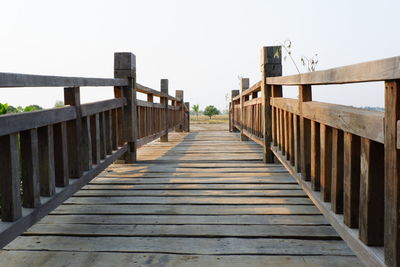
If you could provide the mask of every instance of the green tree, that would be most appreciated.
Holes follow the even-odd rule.
[[[0,115],[2,114],[6,114],[8,110],[9,105],[6,103],[4,104],[0,103]]]
[[[17,113],[18,111],[14,106],[10,105],[9,104],[7,111],[7,113]]]
[[[64,107],[65,106],[63,101],[61,100],[57,100],[54,105],[55,108]]]
[[[198,120],[199,111],[200,113],[199,105],[197,104],[195,105],[193,105],[192,108],[195,113],[197,117]]]
[[[204,115],[209,116],[210,118],[215,115],[219,115],[220,113],[220,112],[217,108],[212,105],[210,105],[206,107],[204,111]]]
[[[23,110],[22,112],[28,112],[38,110],[42,110],[43,108],[38,105],[28,105],[30,106],[26,106]]]

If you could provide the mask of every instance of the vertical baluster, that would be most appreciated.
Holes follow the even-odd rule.
[[[178,126],[176,128],[175,126],[175,131],[178,132],[182,132],[182,123],[183,105],[183,90],[176,90],[175,95],[175,96],[178,100],[178,103],[179,111],[177,111],[178,116],[177,117],[178,121],[177,122]]]
[[[331,198],[331,186],[332,164],[332,128],[323,124],[320,124],[320,178],[321,196],[323,201],[329,202]]]
[[[38,146],[38,142],[37,129],[30,129],[32,130],[27,130],[20,133],[21,156],[22,164],[23,190],[23,206],[27,208],[35,208],[41,206],[40,197],[39,167],[38,153],[39,154]]]
[[[344,152],[343,149],[343,132],[333,127],[332,132],[332,184],[331,205],[332,209],[335,213],[339,214],[343,213],[343,172],[344,174],[343,163]]]
[[[284,119],[285,137],[285,147],[286,159],[288,160],[290,159],[289,144],[289,117],[289,112],[285,111],[284,112]]]
[[[282,148],[282,136],[281,119],[281,109],[279,108],[277,108],[276,116],[277,126],[277,142],[278,148],[281,152]]]
[[[301,142],[300,140],[301,152],[301,174],[303,179],[307,181],[310,180],[311,168],[311,125],[310,121],[302,116],[302,109],[303,103],[312,100],[312,91],[310,85],[300,85],[299,88],[299,100],[300,122],[300,136]]]
[[[124,113],[124,107],[123,107],[116,109],[116,121],[117,125],[116,130],[118,145],[116,146],[121,147],[123,146],[125,142],[124,129],[124,117],[123,119]],[[114,87],[114,94],[115,98],[123,98],[122,89],[121,87]]]
[[[279,112],[280,118],[280,135],[281,147],[281,151],[282,155],[285,155],[285,136],[285,129],[284,112],[286,112],[282,109],[280,109],[280,114]]]
[[[244,103],[248,100],[248,96],[243,96],[242,93],[249,88],[249,78],[241,78],[240,81],[240,98],[241,116],[241,124],[240,122],[241,128],[240,126],[241,134],[241,141],[247,141],[249,140],[247,136],[243,134],[243,129],[247,128],[246,127],[246,117]]]
[[[1,217],[2,221],[14,221],[21,217],[22,212],[21,209],[20,184],[19,154],[18,141],[18,134],[12,134],[4,136],[0,136],[0,161],[2,165],[0,169],[0,173]]]
[[[105,110],[104,116],[105,114],[105,139],[106,153],[107,155],[111,155],[112,153],[112,111],[110,110],[106,111]]]
[[[118,124],[118,111],[117,109],[113,109],[111,112],[112,116],[112,149],[117,151],[119,142],[118,137],[119,136],[118,129],[119,129]]]
[[[99,164],[100,162],[100,137],[99,118],[99,114],[97,113],[91,116],[90,117],[90,130],[91,134],[92,154],[92,160],[93,164]]]
[[[359,220],[359,206],[360,184],[360,137],[346,132],[344,135],[344,223],[348,226],[352,228],[357,228]]]
[[[383,145],[365,138],[361,138],[361,157],[360,186],[360,203],[359,234],[360,238],[365,244],[374,246],[383,245],[384,229],[384,179],[381,178],[384,177],[384,147]]]
[[[100,155],[100,159],[105,159],[106,155],[106,146],[105,135],[106,137],[105,130],[105,117],[104,112],[100,112],[99,115],[99,137]]]
[[[294,148],[294,143],[295,135],[293,127],[293,123],[294,115],[293,113],[289,112],[288,128],[289,134],[289,155],[290,163],[293,167],[295,164],[295,158],[294,153],[295,155]]]
[[[320,125],[319,123],[315,121],[311,121],[311,141],[312,139],[311,146],[311,186],[314,191],[320,191]]]
[[[41,195],[44,196],[52,196],[55,192],[55,177],[54,154],[54,149],[53,126],[51,125],[47,126],[41,127],[38,130],[38,136],[39,158],[39,171]]]
[[[162,104],[164,108],[162,111],[163,114],[162,119],[162,130],[166,131],[165,132],[160,138],[160,141],[163,142],[168,142],[168,133],[169,115],[168,102],[168,98],[166,97],[161,97],[160,99],[160,103]],[[161,79],[160,84],[160,89],[162,94],[168,95],[168,79]]]
[[[82,117],[82,160],[83,170],[86,171],[90,170],[92,167],[92,150],[91,133],[90,120],[90,116]]]
[[[55,185],[59,187],[66,187],[69,183],[69,174],[68,155],[67,126],[66,122],[61,122],[53,126],[54,136],[54,155],[55,177]]]
[[[294,115],[293,123],[294,137],[294,146],[295,164],[295,168],[296,172],[300,173],[301,171],[301,147],[300,142],[301,144],[300,131],[300,119],[298,115]]]

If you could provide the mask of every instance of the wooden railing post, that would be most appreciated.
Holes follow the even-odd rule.
[[[249,88],[249,78],[241,78],[240,81],[240,106],[241,116],[240,127],[241,137],[241,141],[248,141],[249,139],[245,134],[244,136],[243,132],[245,121],[245,113],[244,102],[248,100],[249,98],[249,96],[243,96],[242,94],[245,90]]]
[[[136,58],[134,54],[128,52],[124,53],[114,53],[114,78],[127,78],[129,82],[128,86],[122,88],[122,96],[127,100],[127,104],[124,108],[124,115],[123,113],[124,121],[124,137],[128,144],[128,150],[124,156],[125,162],[130,163],[136,162],[137,156],[136,149],[137,151],[137,139],[138,135],[137,116],[136,89]]]
[[[168,103],[168,99],[167,97],[164,97],[160,98],[160,103],[164,105],[164,112],[163,123],[163,127],[165,131],[165,134],[160,137],[160,141],[163,142],[168,142],[168,129],[169,121],[168,123],[169,114]],[[168,95],[168,79],[161,79],[161,93]]]
[[[235,111],[235,102],[237,101],[232,99],[237,96],[238,94],[239,96],[239,90],[232,90],[231,92],[231,96],[232,102],[231,100],[232,105],[231,103],[232,109],[232,116],[231,114],[232,120],[232,132],[239,132],[239,130],[236,126],[235,128],[235,117],[237,117]],[[237,121],[236,123],[238,123]]]
[[[385,261],[388,266],[400,266],[400,151],[396,143],[400,142],[399,128],[397,126],[400,119],[400,80],[385,81],[385,110],[384,131],[385,137],[384,141],[385,171],[385,196],[384,239]]]
[[[280,76],[282,75],[281,52],[280,54],[281,48],[280,46],[271,46],[267,47],[262,47],[261,50],[260,64],[261,68],[261,88],[262,106],[263,126],[263,130],[264,144],[263,157],[265,163],[273,163],[274,159],[273,152],[271,151],[272,133],[272,110],[270,104],[270,100],[272,93],[271,86],[266,84],[266,77],[271,77]]]
[[[186,132],[190,132],[190,102],[185,102],[185,106],[188,108],[188,112],[185,112],[185,130]]]
[[[310,180],[311,168],[311,124],[310,120],[303,117],[302,114],[302,102],[312,101],[312,91],[310,85],[300,85],[299,88],[299,102],[300,122],[300,139],[301,161],[300,159],[301,165],[301,175],[304,180]]]
[[[179,110],[180,112],[178,116],[179,120],[179,124],[175,129],[176,132],[182,132],[183,130],[183,119],[184,113],[183,98],[184,94],[183,90],[176,90],[175,96],[178,100],[178,104]]]
[[[68,155],[68,160],[69,174],[70,178],[78,178],[82,176],[83,172],[83,167],[82,154],[87,153],[82,147],[82,122],[80,96],[80,87],[68,87],[64,89],[64,101],[65,105],[75,106],[76,118],[77,119],[67,122],[67,131]]]

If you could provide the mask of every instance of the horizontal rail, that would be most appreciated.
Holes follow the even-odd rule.
[[[252,85],[252,86],[241,93],[241,96],[246,96],[252,94],[254,92],[262,91],[261,90],[261,85],[262,81],[258,81],[258,82]],[[237,96],[232,99],[232,100],[236,100],[239,99],[240,95]]]
[[[179,110],[180,108],[181,107],[175,106],[170,106],[169,104],[168,109],[171,110]]]
[[[3,87],[69,87],[92,86],[96,87],[99,86],[128,86],[128,79],[89,78],[77,77],[54,76],[36,75],[25,74],[9,73],[0,73],[0,88]]]
[[[275,77],[270,77],[266,78],[266,83],[272,85],[285,85],[289,86],[306,85],[322,85],[335,84],[354,83],[369,82],[389,80],[400,79],[400,57],[389,58],[362,63],[324,70],[295,75]]]
[[[262,103],[262,99],[260,98],[254,98],[254,99],[246,101],[245,101],[243,105],[244,107],[253,105],[260,104]]]
[[[137,100],[137,105],[143,107],[160,108],[164,108],[164,105],[159,103],[147,102],[148,101]]]
[[[106,111],[123,107],[126,103],[127,102],[125,98],[114,98],[116,99],[112,99],[101,101],[91,103],[83,104],[81,106],[81,110],[82,116],[89,116],[97,113]]]
[[[180,101],[178,98],[174,97],[156,90],[153,89],[145,86],[138,83],[136,83],[136,88],[137,92],[140,92],[146,94],[153,95],[155,96],[168,98],[170,100],[176,101]]]
[[[384,142],[384,116],[383,112],[366,110],[352,107],[334,104],[311,101],[302,103],[302,116],[310,120],[318,122],[358,136],[364,137],[383,144]],[[273,106],[300,116],[298,102],[296,99],[281,98],[271,98],[271,106]]]
[[[27,130],[41,127],[62,122],[72,120],[76,118],[76,113],[75,108],[71,107],[63,107],[61,108],[56,108],[44,110],[35,111],[24,113],[8,114],[0,116],[0,136],[11,134]]]

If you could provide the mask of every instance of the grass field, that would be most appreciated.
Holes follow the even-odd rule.
[[[227,124],[228,122],[229,117],[228,114],[224,114],[226,115],[220,115],[212,116],[211,120],[208,116],[203,115],[199,115],[198,117],[195,115],[191,115],[190,118],[190,123],[193,124]]]

